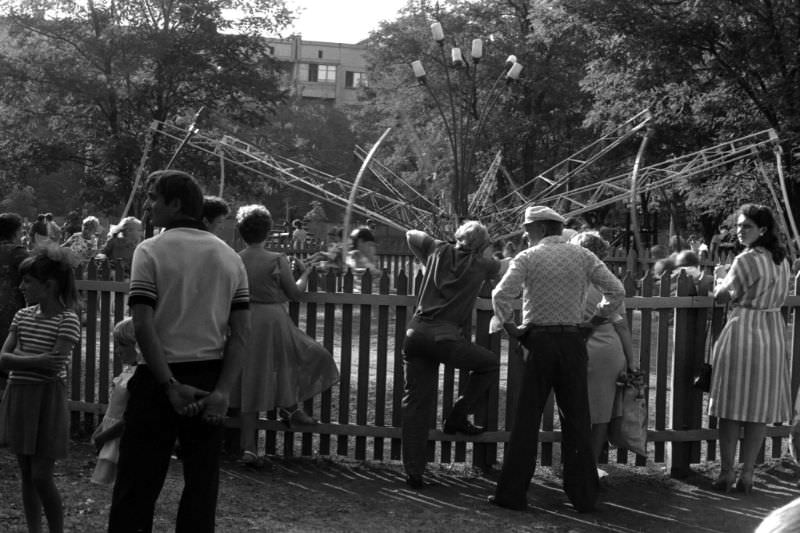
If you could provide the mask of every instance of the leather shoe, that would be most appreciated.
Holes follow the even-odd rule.
[[[443,433],[450,434],[460,433],[468,435],[477,435],[486,431],[486,428],[472,424],[466,417],[459,419],[447,419],[444,424]]]
[[[422,476],[417,476],[409,475],[406,479],[406,483],[409,487],[413,489],[418,490],[434,486],[436,485],[436,483],[425,481]]]
[[[488,503],[500,507],[512,510],[521,511],[526,511],[527,507],[526,503],[519,505],[513,505],[507,502],[498,499],[496,495],[492,495],[487,498]]]

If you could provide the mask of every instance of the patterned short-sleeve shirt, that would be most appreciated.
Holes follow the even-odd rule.
[[[10,328],[10,333],[16,333],[18,348],[26,352],[37,354],[52,352],[58,339],[63,339],[76,344],[80,338],[80,320],[75,312],[67,309],[56,315],[48,317],[41,313],[39,305],[34,305],[19,310],[15,315]],[[35,383],[51,381],[56,377],[66,381],[67,375],[67,368],[66,363],[56,376],[35,370],[11,370],[9,381],[13,383]]]

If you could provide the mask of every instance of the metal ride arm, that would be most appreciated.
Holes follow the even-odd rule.
[[[251,144],[228,135],[214,138],[197,131],[187,142],[188,146],[214,156],[223,158],[226,163],[235,165],[250,174],[288,186],[319,199],[344,208],[351,204],[350,199],[353,192],[353,182],[340,177],[331,175],[290,159],[271,155]],[[355,190],[352,205],[352,211],[385,225],[403,231],[412,228],[423,228],[435,235],[439,234],[437,217],[432,211],[415,206],[406,198],[390,190],[383,192],[360,185]],[[186,136],[186,132],[177,126],[166,123],[157,123],[156,132],[180,143]]]
[[[751,158],[768,149],[773,149],[778,142],[775,132],[770,129],[751,134],[686,155],[666,160],[659,163],[641,168],[636,182],[637,194],[661,189],[682,180],[707,173],[718,168]],[[536,202],[545,205],[554,205],[557,201],[567,205],[562,214],[566,216],[576,216],[620,201],[625,202],[629,200],[631,192],[631,173],[625,173],[561,193],[536,198]],[[517,233],[520,207],[516,206],[507,210],[501,220],[506,223],[496,232],[509,236]]]
[[[493,208],[477,214],[481,218],[493,221],[494,230],[504,231],[518,223],[526,206],[532,203],[542,204],[546,203],[543,199],[562,194],[567,194],[571,180],[585,171],[588,167],[642,130],[653,119],[650,111],[645,109],[596,140],[523,184],[523,188],[541,184],[541,188],[534,191],[520,202],[520,188],[516,187],[509,193],[497,200]]]
[[[579,150],[567,158],[541,173],[522,185],[524,189],[537,182],[544,182],[544,188],[539,191],[535,191],[531,199],[538,202],[538,198],[552,195],[568,184],[573,177],[582,172],[589,166],[634,135],[646,125],[652,118],[650,111],[645,109],[593,142]],[[513,192],[497,200],[497,203],[502,204],[512,196]]]
[[[479,184],[475,192],[469,195],[469,200],[468,213],[473,214],[483,212],[488,208],[491,198],[497,187],[497,176],[502,160],[502,151],[498,151],[484,177]]]

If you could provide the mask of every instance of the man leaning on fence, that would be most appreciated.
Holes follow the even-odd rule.
[[[492,331],[506,330],[511,337],[516,337],[529,352],[510,437],[495,495],[488,499],[494,505],[522,511],[527,507],[526,493],[535,470],[540,420],[550,391],[554,390],[561,416],[564,489],[575,508],[581,513],[593,510],[597,500],[598,478],[591,443],[591,426],[587,388],[587,353],[583,335],[579,328],[587,291],[592,284],[604,294],[592,322],[601,324],[625,297],[623,285],[596,255],[584,248],[568,243],[561,236],[564,220],[556,211],[543,206],[533,206],[526,209],[523,225],[531,246],[517,255],[493,292],[493,308]],[[513,321],[513,302],[523,290],[523,325],[518,327]]]
[[[230,390],[238,376],[250,326],[248,279],[241,259],[229,246],[208,231],[202,221],[203,193],[193,177],[183,172],[170,170],[153,173],[149,180],[147,207],[153,224],[165,228],[163,232],[141,243],[134,251],[129,299],[137,342],[145,363],[139,365],[128,382],[129,398],[124,417],[125,430],[121,438],[117,477],[113,492],[109,521],[109,532],[148,532],[152,530],[154,507],[167,473],[176,440],[180,441],[184,483],[175,526],[177,532],[214,532],[219,475],[219,458],[223,435],[222,423],[227,410]]]
[[[408,326],[403,347],[405,370],[405,392],[402,403],[402,436],[403,460],[409,486],[416,489],[424,487],[423,475],[426,463],[428,428],[435,411],[439,364],[443,363],[469,371],[467,381],[462,388],[463,394],[455,403],[444,424],[444,432],[474,435],[483,432],[484,428],[472,424],[467,417],[493,384],[497,383],[499,374],[499,356],[488,349],[469,342],[469,332],[462,329],[469,323],[478,294],[485,281],[498,278],[502,274],[503,262],[491,258],[488,233],[485,227],[476,221],[467,221],[458,228],[455,234],[456,243],[452,244],[434,239],[422,231],[411,230],[405,233],[409,247],[417,258],[425,264],[425,272],[420,291],[416,310]]]

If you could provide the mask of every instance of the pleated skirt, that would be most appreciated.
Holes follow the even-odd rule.
[[[710,393],[709,414],[717,417],[746,422],[767,423],[791,421],[790,359],[785,336],[785,323],[780,311],[734,308],[713,349],[712,360],[712,380]]]
[[[61,459],[67,457],[69,433],[69,417],[66,385],[60,380],[41,383],[9,383],[0,404],[0,445],[6,445],[12,453],[23,455],[33,455],[55,459]]]
[[[339,372],[331,353],[295,325],[283,304],[266,304],[256,303],[251,305],[251,333],[239,386],[231,393],[231,407],[239,407],[242,412],[258,412],[271,410],[277,407],[287,408],[304,401],[328,389],[339,380]]]

